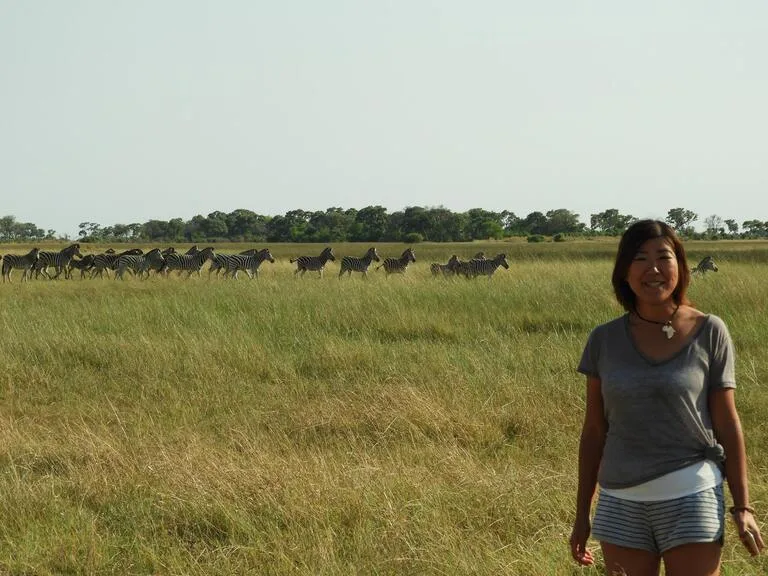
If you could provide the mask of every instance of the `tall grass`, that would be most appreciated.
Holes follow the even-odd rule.
[[[569,245],[537,258],[511,256],[514,245],[504,245],[512,267],[499,270],[491,281],[447,281],[430,278],[428,261],[446,261],[450,253],[499,252],[496,245],[416,246],[417,260],[405,276],[384,278],[382,271],[337,280],[338,264],[329,263],[326,277],[295,279],[288,255],[319,253],[318,247],[275,246],[276,264],[264,264],[259,280],[177,279],[32,282],[0,285],[0,340],[4,369],[0,375],[0,499],[0,572],[12,574],[599,574],[575,567],[566,548],[575,498],[577,441],[583,413],[583,379],[574,370],[590,328],[620,313],[611,296],[609,281],[613,246],[603,257],[568,258]],[[727,321],[738,347],[738,400],[748,443],[753,500],[761,512],[768,507],[768,444],[765,340],[768,332],[765,309],[768,268],[760,257],[754,262],[733,258],[720,271],[695,280],[690,295],[701,309],[718,314]],[[764,574],[767,559],[750,561],[728,526],[724,574]],[[335,247],[337,255],[365,253],[367,245]],[[379,247],[381,256],[397,256],[403,245]]]

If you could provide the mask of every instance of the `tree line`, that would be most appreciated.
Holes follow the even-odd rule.
[[[570,237],[619,236],[636,218],[613,209],[590,215],[589,225],[581,222],[578,214],[566,209],[532,212],[522,218],[510,211],[495,212],[477,208],[455,213],[443,207],[410,207],[390,213],[384,207],[376,205],[357,210],[334,207],[321,211],[292,210],[283,215],[265,216],[246,209],[238,209],[228,213],[216,211],[205,216],[197,215],[190,219],[152,220],[142,223],[103,225],[93,222],[79,223],[78,241],[83,242],[257,242],[283,243],[290,242],[313,243],[348,242],[457,242],[494,239],[517,236],[539,241],[549,237],[560,240]],[[697,232],[694,227],[699,215],[685,208],[673,208],[668,211],[665,221],[687,239],[768,238],[768,221],[748,220],[741,223],[715,215],[704,218],[704,232]],[[58,239],[54,230],[45,231],[30,223],[18,223],[13,215],[0,218],[0,242],[24,242]]]

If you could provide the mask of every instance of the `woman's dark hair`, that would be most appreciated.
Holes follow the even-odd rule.
[[[686,296],[687,289],[690,281],[690,273],[684,248],[679,238],[673,229],[665,223],[657,220],[639,220],[631,225],[624,233],[621,238],[612,275],[612,282],[616,299],[626,311],[635,311],[636,297],[626,280],[631,263],[642,245],[648,240],[662,237],[668,239],[674,250],[679,270],[679,280],[672,296],[676,304],[680,305],[689,303]]]

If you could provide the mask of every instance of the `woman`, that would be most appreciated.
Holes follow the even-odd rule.
[[[690,278],[684,248],[673,230],[661,221],[645,220],[634,223],[621,238],[612,277],[615,296],[627,313],[592,330],[577,370],[587,376],[586,412],[579,448],[579,475],[576,516],[570,542],[572,557],[583,566],[595,562],[586,544],[591,532],[600,542],[608,573],[632,576],[658,575],[662,559],[668,576],[719,575],[725,510],[722,481],[726,478],[733,501],[730,512],[745,547],[756,556],[764,545],[749,499],[744,441],[734,399],[734,349],[727,329],[721,318],[697,311],[685,297]],[[592,500],[598,482],[601,487],[593,523],[589,519]]]

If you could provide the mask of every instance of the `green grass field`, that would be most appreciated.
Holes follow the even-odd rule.
[[[289,256],[319,253],[323,246],[270,245],[277,262],[263,264],[260,279],[170,278],[20,282],[20,272],[0,288],[0,342],[4,369],[0,375],[0,574],[481,574],[557,575],[602,573],[576,567],[566,546],[574,511],[577,445],[583,413],[584,380],[574,371],[590,328],[621,313],[611,296],[610,277],[615,240],[532,245],[522,242],[415,246],[417,260],[404,276],[385,278],[383,270],[338,281],[339,262],[329,263],[325,277],[294,278]],[[768,518],[768,313],[768,242],[688,243],[692,266],[702,255],[713,253],[721,271],[695,280],[689,294],[699,308],[725,318],[737,346],[738,403],[747,438],[752,498],[761,519]],[[446,261],[453,252],[465,259],[478,251],[507,253],[510,270],[499,269],[491,281],[432,279],[428,263]],[[768,573],[768,556],[750,560],[729,526],[724,557],[724,575],[755,575]],[[335,255],[363,255],[368,245],[334,245]],[[404,244],[378,245],[381,256],[399,256]],[[0,253],[24,253],[29,247],[5,245]],[[216,246],[229,253],[251,246]],[[84,252],[104,249],[83,245]]]

